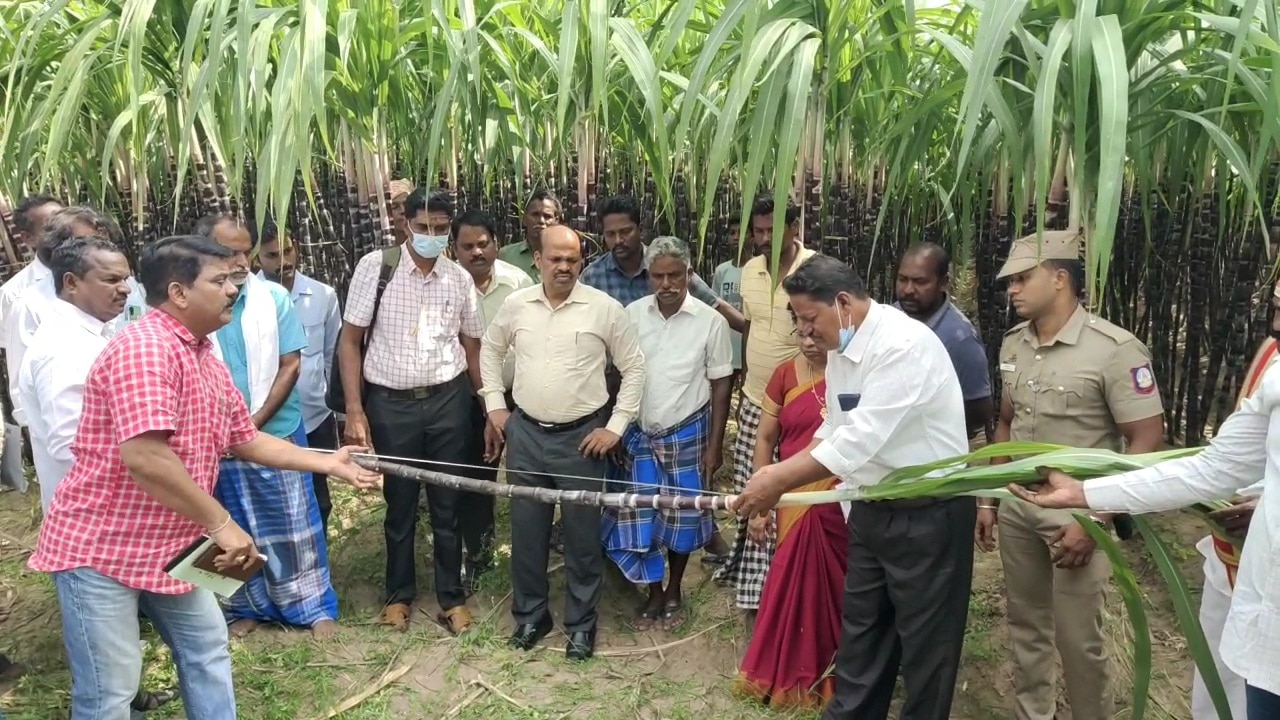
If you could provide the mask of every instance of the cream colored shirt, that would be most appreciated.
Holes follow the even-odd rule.
[[[710,381],[730,376],[733,371],[733,356],[728,323],[715,309],[686,293],[684,304],[669,318],[664,317],[653,294],[627,305],[627,313],[637,331],[645,360],[646,380],[638,421],[640,427],[645,433],[654,434],[675,428],[711,401]]]
[[[518,267],[501,259],[496,259],[491,271],[491,276],[487,288],[482,291],[477,284],[476,290],[482,323],[486,329],[497,315],[500,308],[507,298],[517,290],[531,286],[535,283],[528,274]],[[503,367],[503,383],[506,388],[511,388],[514,378],[515,359],[514,354],[509,354]]]
[[[557,307],[552,306],[541,285],[518,290],[506,299],[482,338],[481,357],[482,393],[487,413],[506,408],[501,370],[509,353],[514,355],[516,372],[512,390],[516,406],[534,420],[550,423],[570,422],[600,409],[609,399],[604,375],[609,356],[622,375],[620,391],[607,428],[620,437],[638,414],[645,381],[644,359],[634,330],[624,308],[607,294],[577,282],[567,298]]]
[[[746,372],[742,389],[747,398],[757,405],[763,403],[764,390],[775,369],[799,353],[799,345],[793,334],[794,326],[788,308],[788,296],[780,286],[774,289],[769,271],[770,257],[762,255],[751,258],[742,270],[740,284],[744,317],[751,324],[744,352]],[[801,248],[790,269],[792,271],[808,258],[816,254],[813,250]]]

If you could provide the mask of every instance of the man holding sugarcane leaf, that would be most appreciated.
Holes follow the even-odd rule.
[[[1041,240],[1034,234],[1015,241],[997,277],[1008,281],[1008,298],[1023,322],[1007,332],[1001,346],[999,368],[1004,390],[995,435],[996,442],[1030,441],[1144,454],[1161,448],[1163,441],[1163,410],[1148,349],[1130,333],[1086,311],[1080,300],[1085,285],[1080,232],[1045,231]],[[1073,515],[1013,501],[998,507],[993,500],[980,499],[974,542],[984,551],[995,549],[998,522],[1008,607],[1007,612],[1015,679],[1015,717],[1019,720],[1053,720],[1056,708],[1054,649],[1061,657],[1067,695],[1075,720],[1110,720],[1114,704],[1108,687],[1109,661],[1103,627],[1105,593],[1111,574],[1110,563]],[[1110,516],[1094,516],[1094,521],[1108,526]]]
[[[858,274],[838,259],[818,255],[805,260],[782,284],[795,316],[796,332],[828,351],[826,405],[830,413],[807,450],[756,471],[732,506],[743,517],[769,513],[784,492],[835,475],[843,488],[875,486],[896,469],[952,458],[968,451],[963,394],[949,354],[935,332],[895,308],[871,301]],[[823,715],[826,720],[874,720],[887,717],[900,669],[906,693],[900,716],[917,720],[944,720],[949,717],[966,624],[973,563],[971,535],[976,509],[971,498],[918,498],[877,502],[852,502],[847,510],[849,545],[840,642],[834,665],[835,692]]]

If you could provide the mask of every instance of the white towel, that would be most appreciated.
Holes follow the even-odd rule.
[[[250,273],[242,290],[245,297],[245,307],[240,319],[246,353],[250,394],[249,410],[255,414],[264,404],[279,370],[279,331],[275,300],[267,282]],[[216,357],[225,362],[219,342],[215,342],[213,348]]]

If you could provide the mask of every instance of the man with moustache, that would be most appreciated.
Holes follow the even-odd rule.
[[[562,217],[562,208],[559,199],[548,189],[539,189],[532,194],[526,204],[522,216],[522,225],[524,236],[521,240],[502,247],[497,254],[500,259],[515,266],[528,274],[535,282],[540,280],[539,266],[534,257],[541,233],[548,227],[560,224]]]
[[[259,278],[278,284],[288,291],[305,336],[306,346],[302,349],[300,371],[295,387],[300,399],[303,425],[307,447],[332,450],[338,447],[337,417],[325,404],[324,398],[331,373],[341,321],[338,297],[333,288],[298,271],[299,253],[298,243],[280,231],[273,219],[268,217],[264,221],[260,230],[258,248]],[[327,478],[312,475],[313,486],[323,525],[326,531],[332,507]]]
[[[453,221],[451,235],[453,255],[473,279],[483,327],[487,328],[497,315],[503,303],[514,292],[533,285],[533,280],[521,269],[497,257],[496,228],[492,217],[483,211],[470,210]],[[475,582],[491,565],[494,528],[494,495],[464,492],[460,495],[458,512],[465,550],[464,580],[469,591],[473,591]],[[462,474],[484,480],[496,481],[500,448],[492,444],[488,447],[484,444],[486,417],[482,404],[477,403],[474,414],[470,467],[459,469]],[[502,385],[509,391],[514,380],[515,356],[509,354],[502,373]]]
[[[837,259],[818,255],[805,260],[781,285],[796,318],[796,332],[829,352],[824,406],[830,410],[808,449],[755,472],[733,507],[743,517],[763,515],[776,506],[783,493],[834,475],[845,489],[877,485],[894,470],[955,457],[967,451],[961,387],[943,343],[928,328],[897,310],[872,301],[856,271]],[[975,514],[971,498],[852,502],[847,510],[849,542],[840,641],[834,664],[835,692],[822,717],[826,720],[884,720],[888,715],[899,673],[906,693],[899,716],[916,720],[947,720],[950,714],[965,632],[974,551],[968,532]]]
[[[553,226],[543,231],[536,257],[543,278],[540,285],[516,291],[504,303],[484,334],[482,348],[483,397],[490,421],[486,432],[506,440],[508,481],[515,485],[573,490],[600,490],[603,483],[582,478],[604,478],[606,457],[618,447],[621,437],[638,414],[645,381],[644,358],[626,312],[615,299],[577,281],[582,262],[580,238],[570,227]],[[523,650],[532,649],[554,626],[549,609],[547,566],[554,506],[515,498],[510,504],[512,533],[512,612],[517,627],[509,644]],[[567,504],[561,508],[568,590],[564,620],[567,659],[580,662],[593,656],[603,571],[599,508]],[[605,381],[606,357],[610,357],[622,376],[617,400],[606,419],[605,410],[609,397]],[[515,356],[514,409],[507,407],[502,374],[507,356]]]
[[[974,325],[951,301],[948,293],[951,258],[945,249],[935,243],[923,242],[910,246],[901,258],[896,281],[897,302],[893,305],[913,318],[928,325],[943,342],[952,360],[964,393],[966,425],[971,435],[987,427],[993,415],[990,374],[985,347]]]
[[[226,365],[214,357],[210,336],[230,321],[238,290],[230,282],[232,252],[203,237],[183,236],[162,239],[143,249],[139,273],[153,311],[109,341],[85,381],[83,408],[75,441],[75,461],[55,493],[29,567],[52,575],[62,612],[64,641],[72,678],[71,717],[126,720],[142,671],[138,613],[143,609],[173,653],[186,715],[204,720],[233,720],[237,714],[225,619],[213,593],[170,577],[163,567],[206,534],[224,551],[214,561],[220,567],[249,566],[261,557],[255,542],[213,496],[219,458],[229,453],[252,462],[338,477],[359,487],[375,487],[380,477],[353,464],[349,447],[333,455],[319,455],[258,431]]]
[[[337,598],[331,582],[325,532],[310,477],[237,458],[226,458],[222,460],[215,495],[241,526],[261,542],[269,561],[263,572],[254,576],[225,604],[232,636],[243,637],[265,622],[309,628],[316,639],[327,639],[336,632]],[[231,322],[216,331],[213,351],[228,366],[234,383],[252,413],[253,424],[264,433],[306,447],[300,396],[295,385],[301,370],[301,351],[308,344],[287,289],[249,273],[249,255],[256,245],[253,231],[229,215],[203,217],[196,231],[232,252],[230,282],[239,289],[233,305]]]

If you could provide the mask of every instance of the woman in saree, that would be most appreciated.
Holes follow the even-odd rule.
[[[845,518],[839,503],[777,508],[772,517],[753,518],[748,530],[753,536],[764,537],[768,523],[775,523],[777,549],[765,580],[753,635],[740,669],[738,689],[751,697],[776,707],[822,708],[834,693],[834,678],[826,674],[836,654],[839,636],[848,539]],[[825,393],[826,353],[818,349],[810,338],[800,339],[801,355],[777,367],[766,389],[752,471],[771,463],[775,446],[782,461],[806,448],[826,418]],[[796,493],[835,489],[838,479],[831,477],[799,488]]]

